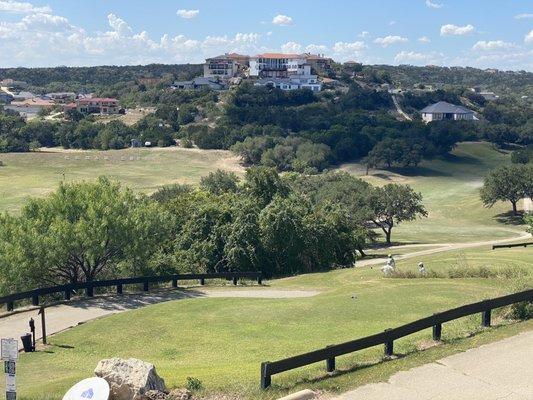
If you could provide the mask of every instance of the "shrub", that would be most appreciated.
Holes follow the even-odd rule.
[[[193,377],[187,377],[187,381],[186,388],[191,391],[198,391],[202,389],[203,387],[202,381],[197,378]]]

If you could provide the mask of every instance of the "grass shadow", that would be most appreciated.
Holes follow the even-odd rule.
[[[388,169],[391,172],[401,175],[409,177],[449,177],[453,175],[448,172],[440,171],[435,169],[429,168],[422,166],[416,167],[392,167]]]

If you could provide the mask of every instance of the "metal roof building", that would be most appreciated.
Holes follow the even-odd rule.
[[[442,101],[433,104],[428,106],[421,110],[422,118],[425,122],[428,122],[442,120],[474,120],[475,118],[474,111],[473,111],[462,106],[452,104]]]

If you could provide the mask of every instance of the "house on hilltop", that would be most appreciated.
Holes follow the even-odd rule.
[[[476,120],[474,111],[468,109],[462,106],[459,106],[442,101],[433,104],[428,106],[421,110],[422,118],[425,122],[428,122],[444,120]]]
[[[76,101],[76,107],[79,112],[86,114],[101,114],[108,115],[117,114],[120,112],[120,108],[119,101],[113,98],[81,98]]]
[[[249,57],[245,55],[241,55],[236,53],[226,53],[226,54],[206,59],[204,66],[204,78],[213,78],[230,79],[239,75],[242,75],[249,65]]]

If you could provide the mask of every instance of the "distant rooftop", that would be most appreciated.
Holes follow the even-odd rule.
[[[441,101],[434,104],[428,106],[421,110],[422,113],[427,113],[432,114],[436,113],[451,114],[473,114],[474,112],[464,107],[448,103],[448,102]]]
[[[306,57],[300,54],[290,53],[263,53],[256,55],[257,58],[276,59],[280,59],[278,58],[285,59],[304,58]]]

